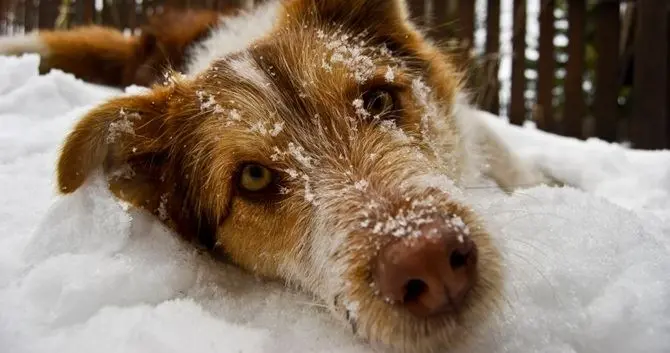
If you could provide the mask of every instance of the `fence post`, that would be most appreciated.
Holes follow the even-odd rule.
[[[500,0],[487,0],[486,49],[485,73],[486,73],[485,89],[486,94],[483,98],[482,105],[491,113],[498,115],[500,107],[499,96],[500,86],[498,74],[499,74],[500,50]]]
[[[40,0],[39,5],[39,12],[38,25],[40,29],[50,29],[54,28],[56,19],[58,15],[58,9],[60,2],[57,0]]]
[[[20,31],[24,29],[25,25],[25,0],[16,0],[12,2],[13,7],[12,11],[14,16],[12,25],[13,29],[13,33],[20,33]]]
[[[101,19],[101,24],[108,26],[117,27],[117,22],[114,13],[117,10],[114,6],[114,0],[102,0]]]
[[[450,16],[449,18],[449,0],[433,0],[433,5],[432,24],[431,33],[433,37],[441,41],[449,38],[450,34],[449,27]]]
[[[541,5],[539,19],[540,30],[537,93],[537,106],[535,119],[537,124],[540,129],[553,132],[557,129],[553,103],[553,91],[555,84],[555,52],[554,39],[556,31],[554,23],[555,19],[554,13],[556,4],[554,0],[542,0]]]
[[[408,2],[410,8],[411,18],[413,22],[420,26],[425,26],[426,22],[426,0],[412,0]]]
[[[24,19],[25,27],[25,33],[29,33],[35,28],[37,27],[37,19],[38,9],[37,4],[35,0],[26,0],[25,5],[25,21]]]
[[[618,119],[619,76],[619,66],[620,18],[619,1],[602,0],[595,6],[595,48],[597,53],[595,93],[593,109],[596,125],[596,136],[601,139],[612,142],[617,141]]]
[[[115,5],[119,20],[119,29],[123,30],[128,27],[128,23],[129,7],[130,3],[136,0],[116,0]]]
[[[569,40],[568,47],[568,54],[567,71],[565,81],[565,105],[563,113],[563,121],[566,135],[571,137],[582,138],[583,122],[585,115],[585,105],[583,89],[583,77],[585,69],[585,36],[586,4],[586,0],[570,0],[568,3],[568,23],[569,21],[568,36]]]
[[[127,19],[128,26],[131,30],[133,34],[138,26],[138,16],[137,12],[138,6],[136,0],[129,0]]]
[[[0,34],[4,34],[7,32],[6,28],[8,27],[8,23],[7,15],[8,7],[7,0],[0,0]]]
[[[667,0],[641,0],[637,1],[638,11],[637,31],[635,39],[635,64],[633,94],[633,118],[632,141],[635,148],[648,149],[660,149],[668,146],[667,135],[667,106],[665,101],[668,97],[667,90],[667,70],[668,42],[658,35],[667,32],[668,21],[667,8]]]
[[[666,111],[666,147],[670,147],[670,47],[666,48],[667,52],[666,57],[667,64],[666,69],[667,70],[666,75]],[[667,20],[667,36],[666,43],[670,43],[670,3],[669,6]]]
[[[459,20],[460,35],[461,39],[465,45],[464,49],[469,57],[469,52],[470,48],[474,47],[474,43],[475,1],[465,1],[461,0],[459,3]]]
[[[511,100],[509,112],[509,119],[513,124],[520,125],[525,121],[526,112],[525,103],[525,91],[526,87],[525,70],[525,54],[526,44],[525,40],[526,34],[526,0],[514,0],[513,14],[513,35],[512,42],[513,50],[512,67]]]

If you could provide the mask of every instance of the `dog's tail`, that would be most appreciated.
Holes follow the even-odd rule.
[[[134,57],[137,44],[137,38],[132,36],[125,36],[117,30],[99,26],[85,26],[68,30],[40,31],[20,36],[0,37],[0,55],[19,55],[31,53],[37,54],[41,56],[40,72],[45,73],[54,68],[71,74],[85,81],[112,86],[123,86],[126,82],[127,68]]]

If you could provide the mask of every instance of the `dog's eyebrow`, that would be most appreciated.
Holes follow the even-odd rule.
[[[285,59],[277,47],[269,44],[257,45],[250,53],[254,61],[256,67],[263,72],[270,82],[265,88],[281,98],[287,107],[291,107],[291,110],[287,116],[288,117],[295,115],[307,116],[310,109],[306,104],[306,100],[300,98],[301,85],[293,70]]]

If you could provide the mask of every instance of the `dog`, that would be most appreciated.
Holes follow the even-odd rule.
[[[162,80],[165,69],[169,67],[180,72],[185,69],[187,53],[192,46],[206,37],[222,16],[231,16],[242,9],[230,5],[220,11],[206,10],[180,10],[168,8],[162,12],[148,16],[148,23],[140,28],[140,34],[128,35],[114,28],[95,25],[80,26],[69,30],[46,30],[34,33],[28,36],[0,38],[0,54],[11,55],[18,55],[26,53],[36,53],[41,55],[40,72],[46,73],[53,69],[58,69],[71,74],[87,82],[120,88],[132,85],[149,86]]]
[[[504,191],[546,182],[543,174],[517,157],[468,105],[462,85],[463,76],[446,55],[411,22],[404,0],[288,0],[269,2],[249,11],[206,20],[207,34],[193,30],[177,58],[168,55],[170,61],[182,63],[183,72],[167,69],[146,92],[114,98],[89,111],[66,137],[58,162],[57,181],[61,194],[75,192],[95,170],[103,169],[111,190],[120,199],[149,212],[183,238],[259,276],[279,280],[316,295],[336,318],[369,344],[401,352],[427,352],[454,349],[482,333],[488,319],[501,306],[504,258],[484,222],[469,205],[463,188],[481,176],[494,180]],[[106,53],[125,58],[142,40],[101,34],[98,29],[85,28],[71,32],[52,32],[5,40],[0,49],[21,43],[21,50],[42,53],[51,67],[74,54],[60,50],[61,46],[82,48],[80,64],[87,68]],[[156,81],[156,75],[142,74],[141,65],[133,64],[127,79],[106,82],[123,84]],[[82,75],[107,80],[106,66],[98,71],[81,70]],[[154,70],[159,58],[143,66]]]

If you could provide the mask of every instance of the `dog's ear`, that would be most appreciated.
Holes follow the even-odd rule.
[[[307,16],[311,16],[316,20],[323,23],[340,23],[345,25],[350,28],[366,27],[367,28],[381,26],[397,26],[405,23],[408,19],[408,12],[406,4],[404,0],[294,0],[289,2],[286,8],[290,15],[303,19]]]
[[[155,86],[147,93],[116,98],[94,109],[78,122],[65,141],[57,166],[57,179],[60,192],[67,194],[76,191],[95,170],[102,170],[109,183],[110,190],[119,198],[135,206],[147,210],[184,237],[210,248],[214,248],[217,220],[225,215],[229,191],[219,189],[210,197],[192,199],[193,195],[198,195],[193,189],[212,189],[210,184],[197,184],[198,180],[215,178],[189,178],[189,173],[205,173],[199,164],[185,162],[184,158],[188,158],[185,139],[194,128],[187,126],[189,121],[196,123],[193,119],[184,119],[195,109],[189,97],[193,95],[187,84],[175,83],[168,86]],[[209,201],[213,213],[206,212],[209,208],[202,206]],[[196,159],[203,160],[195,151]]]
[[[117,98],[95,108],[79,121],[68,136],[62,149],[57,168],[59,190],[64,193],[70,193],[79,188],[94,170],[102,168],[108,177],[130,164],[141,162],[143,170],[151,169],[161,162],[160,156],[168,148],[162,136],[167,111],[170,88],[158,87],[148,93],[140,95]]]

